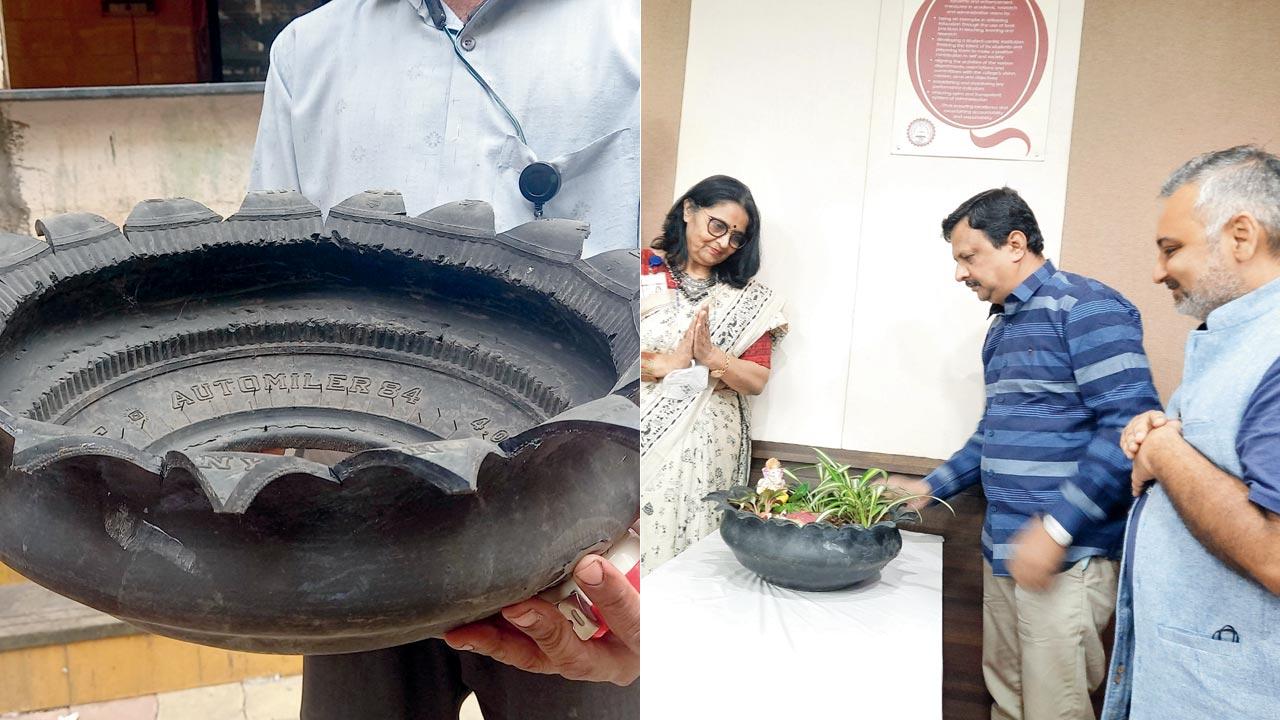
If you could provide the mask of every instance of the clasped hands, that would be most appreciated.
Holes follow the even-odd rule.
[[[1125,454],[1133,463],[1131,478],[1131,491],[1134,497],[1140,496],[1146,486],[1157,479],[1153,463],[1169,442],[1183,442],[1181,435],[1181,422],[1167,417],[1161,410],[1151,410],[1134,417],[1122,431],[1119,444]]]
[[[718,368],[724,365],[727,354],[711,340],[709,329],[709,305],[704,303],[698,310],[676,347],[669,353],[641,352],[641,376],[643,380],[652,382],[660,380],[671,372],[689,367],[694,360],[703,365],[713,368]]]

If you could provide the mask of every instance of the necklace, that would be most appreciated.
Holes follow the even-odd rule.
[[[682,270],[671,267],[670,270],[680,292],[690,303],[695,304],[701,302],[718,282],[714,274],[704,279],[690,276]]]

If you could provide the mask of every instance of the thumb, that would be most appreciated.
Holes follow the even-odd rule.
[[[599,611],[616,637],[631,650],[638,652],[640,643],[640,628],[641,612],[639,591],[634,587],[623,573],[611,563],[597,556],[587,556],[576,566],[574,574],[580,587]]]

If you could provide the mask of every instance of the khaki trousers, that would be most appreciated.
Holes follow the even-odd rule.
[[[990,564],[984,562],[983,672],[988,690],[993,698],[991,720],[1091,720],[1095,717],[1089,694],[1104,681],[1107,668],[1102,634],[1113,613],[1116,600],[1118,561],[1096,557],[1077,563],[1059,575],[1050,590],[1040,593],[1019,589],[1011,577],[994,577]]]

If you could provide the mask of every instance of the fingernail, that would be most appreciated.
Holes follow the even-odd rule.
[[[522,614],[512,618],[507,618],[515,625],[526,628],[530,627],[538,621],[539,617],[538,613],[532,609]]]
[[[603,581],[603,572],[602,560],[594,559],[591,561],[578,567],[576,573],[577,578],[583,583],[590,586],[599,586]]]
[[[452,648],[456,650],[466,651],[470,651],[474,650],[474,646],[470,644],[456,644],[452,641],[447,638],[445,638],[446,643]]]

